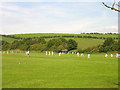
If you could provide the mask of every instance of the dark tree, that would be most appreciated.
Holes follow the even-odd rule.
[[[77,48],[77,42],[75,40],[71,39],[69,39],[68,42],[68,50],[72,50]]]

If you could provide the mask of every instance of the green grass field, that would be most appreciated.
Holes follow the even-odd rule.
[[[117,88],[118,86],[118,60],[115,56],[115,54],[113,58],[110,57],[110,54],[108,58],[104,58],[104,54],[91,54],[91,58],[89,59],[87,58],[87,54],[84,54],[84,56],[79,56],[79,57],[75,54],[67,54],[59,56],[58,56],[57,52],[54,56],[46,56],[45,53],[30,53],[30,56],[28,56],[24,53],[15,53],[13,54],[3,54],[2,57],[2,87],[5,88]],[[20,61],[20,65],[19,63]]]
[[[95,39],[81,38],[65,38],[68,39],[74,39],[78,44],[78,48],[85,49],[89,47],[91,47],[96,46],[100,44],[100,45],[103,44],[104,40],[102,39]]]

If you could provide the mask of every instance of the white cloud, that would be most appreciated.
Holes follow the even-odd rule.
[[[1,3],[0,8],[1,9],[10,10],[15,11],[20,9],[16,6],[12,6],[8,4]]]
[[[118,26],[107,26],[104,28],[108,29],[112,29],[117,30],[118,28]]]
[[[78,13],[85,13],[86,15],[86,12],[83,12],[85,10],[80,10],[81,12],[72,13],[71,10],[72,4],[65,7],[65,5],[59,7],[57,4],[40,4],[33,7],[27,8],[9,4],[3,4],[0,8],[5,9],[7,10],[4,10],[0,11],[0,13],[3,17],[3,26],[2,26],[5,33],[41,33],[45,32],[47,33],[54,32],[58,33],[57,32],[63,33],[68,32],[66,33],[75,32],[109,32],[109,30],[114,31],[114,30],[117,31],[116,25],[117,23],[117,17],[113,17],[116,15],[110,16],[108,12],[104,10],[99,12],[102,12],[101,16],[95,17],[95,18],[88,15],[87,16],[89,17],[82,17],[76,16],[76,13],[79,15]],[[78,11],[80,7],[81,6],[75,7],[75,3],[74,5],[75,9],[74,7],[73,12],[76,8]],[[96,11],[95,8],[94,11]],[[91,8],[93,8],[92,6]]]

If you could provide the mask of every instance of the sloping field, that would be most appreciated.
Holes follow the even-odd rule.
[[[95,39],[81,38],[71,38],[72,39],[74,39],[78,44],[78,48],[85,49],[89,47],[97,46],[98,45],[103,43],[105,41],[102,39]],[[71,39],[69,38],[67,38],[65,39]]]
[[[17,39],[7,37],[3,37],[3,35],[1,39],[4,41],[11,43],[16,40],[19,40]]]

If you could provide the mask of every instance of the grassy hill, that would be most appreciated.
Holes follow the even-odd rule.
[[[118,34],[70,34],[56,33],[33,33],[31,34],[17,34],[11,35],[9,36],[13,36],[25,38],[39,37],[55,36],[77,36],[75,37],[79,36],[83,36],[81,37],[87,36],[98,37],[102,37],[106,38],[110,37],[114,38],[118,38]]]
[[[114,38],[118,38],[118,34],[70,34],[56,33],[33,33],[31,34],[21,34],[7,35],[9,37],[4,36],[3,35],[2,40],[6,41],[10,43],[11,43],[16,40],[20,40],[21,39],[16,39],[16,37],[23,38],[27,38],[40,37],[44,37],[46,41],[50,40],[51,39],[60,37],[64,36],[64,38],[68,40],[69,39],[74,39],[78,44],[78,48],[85,49],[86,48],[95,46],[103,43],[105,39],[99,39],[90,38],[86,38],[86,36],[98,37],[99,38],[101,37],[106,38],[110,37]],[[78,38],[78,36],[82,36],[82,38]],[[10,36],[15,36],[13,37]]]
[[[103,43],[104,40],[102,39],[95,39],[81,38],[64,38],[68,40],[69,39],[74,39],[78,44],[78,48],[85,49],[86,48],[95,46]],[[8,41],[7,42],[11,43],[16,40],[20,40],[18,39],[17,39],[6,37],[2,37],[3,42],[4,41]],[[46,38],[45,40],[47,41],[51,39],[54,39],[52,38]]]
[[[72,39],[74,39],[78,44],[78,48],[84,49],[90,47],[96,46],[103,43],[105,41],[102,39],[90,39],[86,38],[88,39],[84,38],[71,38]],[[66,39],[70,39],[70,38],[66,38]]]

